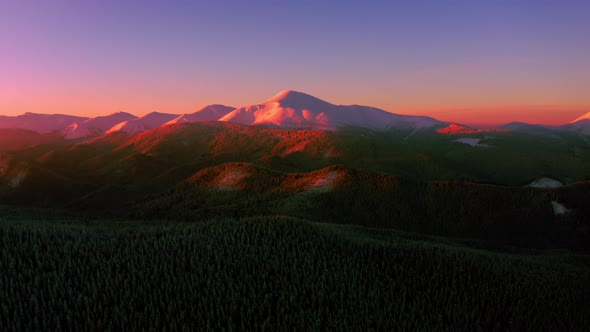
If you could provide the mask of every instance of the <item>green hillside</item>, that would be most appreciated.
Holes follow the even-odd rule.
[[[568,331],[583,330],[590,326],[590,260],[587,255],[550,251],[515,251],[478,249],[448,240],[374,229],[311,223],[284,217],[259,217],[240,220],[229,219],[199,223],[94,222],[83,224],[74,220],[53,221],[1,220],[0,228],[0,330],[146,330],[150,329],[231,330],[469,330]]]

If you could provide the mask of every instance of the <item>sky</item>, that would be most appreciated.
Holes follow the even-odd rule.
[[[286,89],[304,92],[333,103],[370,105],[396,113],[430,115],[441,120],[480,125],[492,125],[515,121],[550,124],[567,123],[590,110],[590,1],[544,0],[482,1],[476,0],[351,1],[315,0],[286,1],[74,0],[0,0],[0,115],[15,115],[27,112],[75,114],[93,116],[123,111],[141,115],[154,111],[173,113],[189,113],[207,104],[219,103],[235,107],[259,103]]]

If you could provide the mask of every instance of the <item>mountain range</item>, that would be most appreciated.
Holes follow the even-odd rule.
[[[479,129],[426,117],[394,114],[372,107],[335,105],[300,92],[284,91],[261,103],[237,108],[220,105],[209,105],[189,114],[151,113],[139,117],[123,112],[95,118],[32,114],[1,118],[0,133],[0,202],[2,206],[69,211],[100,216],[109,214],[144,219],[157,218],[200,219],[240,216],[283,215],[317,221],[332,221],[456,236],[470,236],[518,243],[525,238],[534,242],[540,224],[562,245],[585,243],[587,231],[579,231],[590,213],[587,205],[590,181],[590,140],[587,135],[588,115],[558,128],[513,122],[497,129]],[[549,227],[568,227],[566,234]],[[531,221],[519,231],[521,220]],[[558,238],[560,233],[576,238]]]
[[[301,92],[285,90],[264,102],[236,108],[219,104],[209,105],[189,114],[174,114],[153,112],[140,117],[124,112],[120,112],[92,118],[59,114],[43,114],[27,113],[17,116],[0,116],[0,129],[20,129],[33,131],[41,134],[58,133],[66,139],[83,139],[121,132],[128,134],[133,134],[172,124],[214,121],[234,123],[272,128],[334,130],[345,127],[356,127],[374,130],[409,129],[416,130],[432,128],[443,134],[463,134],[494,131],[475,129],[463,125],[449,123],[425,116],[416,116],[395,114],[374,107],[355,105],[336,105]],[[529,132],[548,132],[564,130],[586,135],[590,134],[590,112],[569,123],[559,126],[546,126],[522,123],[512,123],[502,126],[497,130],[505,130]]]

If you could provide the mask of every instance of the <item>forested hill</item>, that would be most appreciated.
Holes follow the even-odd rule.
[[[587,256],[550,252],[507,254],[465,247],[448,241],[365,228],[309,223],[282,217],[260,217],[238,220],[225,219],[193,224],[164,223],[148,224],[137,221],[118,223],[70,224],[54,221],[0,221],[0,329],[8,331],[37,330],[142,330],[154,329],[229,330],[452,330],[583,331],[590,325],[590,270]]]

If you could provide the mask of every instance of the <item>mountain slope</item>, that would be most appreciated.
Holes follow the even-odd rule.
[[[193,113],[187,114],[183,114],[172,120],[166,123],[165,125],[172,124],[185,123],[189,123],[207,121],[216,121],[229,113],[236,108],[217,104],[212,104],[204,107],[198,110]]]
[[[335,165],[308,172],[298,173],[284,173],[259,167],[249,163],[237,163],[233,162],[214,166],[201,170],[184,181],[186,185],[198,187],[198,186],[222,190],[245,190],[261,192],[289,193],[306,191],[317,193],[326,192],[337,189],[340,185],[358,180],[358,176],[353,179],[353,173],[367,173],[362,171],[354,171],[341,165]],[[375,183],[375,188],[391,187],[395,182],[395,178],[387,175],[379,176],[379,182]]]
[[[41,134],[32,130],[18,129],[8,129],[0,128],[0,151],[21,150],[43,143],[56,142],[62,140],[61,136],[52,133],[46,134]]]
[[[385,129],[399,127],[422,128],[435,126],[443,123],[429,117],[400,115],[387,112],[373,107],[354,105],[347,106],[335,105],[306,94],[300,92],[285,90],[261,104],[254,105],[238,108],[220,119],[220,121],[231,122],[249,125],[260,125],[275,126],[283,128],[298,128],[331,130],[344,126],[353,126],[374,129]]]
[[[86,120],[82,124],[90,128],[96,128],[105,131],[111,128],[115,125],[124,121],[128,121],[133,120],[138,118],[138,117],[129,113],[123,112],[119,112],[104,116],[100,116]]]
[[[204,159],[221,160],[246,161],[281,158],[286,158],[292,155],[318,160],[323,163],[326,158],[339,154],[334,148],[329,132],[314,130],[290,130],[261,128],[229,123],[215,122],[191,123],[172,124],[134,135],[118,147],[118,151],[131,151],[145,155],[152,156],[178,162],[200,161]],[[310,160],[305,162],[310,165]]]
[[[526,132],[550,132],[554,130],[556,129],[553,127],[546,126],[542,125],[530,124],[522,122],[510,122],[499,127],[499,128],[511,131]]]
[[[88,119],[81,123],[75,123],[61,130],[65,139],[73,139],[97,136],[101,135],[114,126],[122,122],[137,119],[137,117],[131,114],[123,112],[119,112],[104,116],[100,116]]]
[[[63,129],[60,132],[65,139],[76,139],[88,137],[97,136],[105,132],[99,129],[86,126],[82,124],[74,123]]]
[[[43,134],[48,133],[65,128],[72,124],[82,122],[88,119],[87,117],[83,117],[60,114],[46,114],[27,113],[17,116],[0,116],[0,128],[21,129],[31,130]]]
[[[586,135],[590,135],[590,119],[586,120],[581,120],[574,123],[568,124],[561,127],[562,128],[572,131],[578,132],[578,133]]]
[[[108,134],[116,132],[124,132],[130,134],[138,133],[139,132],[156,128],[178,117],[178,114],[173,114],[165,113],[153,112],[139,118],[125,121],[119,123],[110,128],[106,133]]]
[[[581,134],[588,135],[590,135],[590,112],[588,112],[568,124],[561,126],[561,128],[568,130],[577,132]]]
[[[590,120],[590,112],[587,113],[579,117],[570,123],[574,123],[584,120]]]

